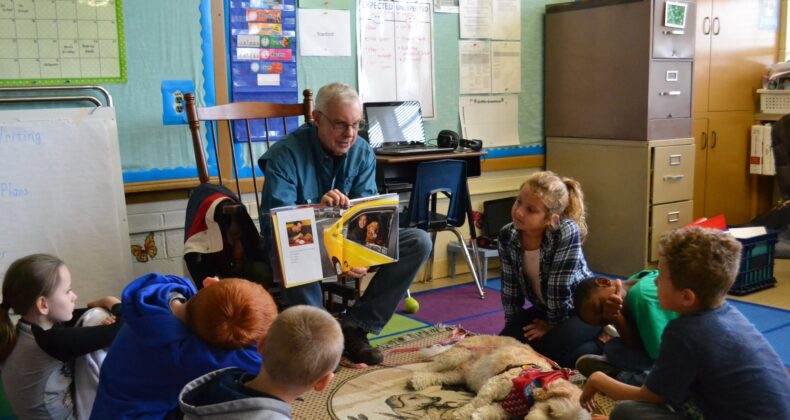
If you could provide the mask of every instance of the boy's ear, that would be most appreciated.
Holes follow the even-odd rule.
[[[696,295],[693,290],[687,288],[681,291],[682,295],[681,296],[683,306],[690,308],[697,304],[697,300]]]
[[[217,277],[206,277],[203,281],[203,287],[205,288],[215,284],[219,282],[221,280]]]
[[[596,286],[603,287],[608,287],[612,286],[612,280],[608,278],[601,277],[597,277],[596,279],[595,277],[595,282]]]
[[[315,391],[319,392],[325,389],[329,384],[331,380],[334,376],[334,372],[329,372],[323,376],[318,380],[314,383],[313,388]]]

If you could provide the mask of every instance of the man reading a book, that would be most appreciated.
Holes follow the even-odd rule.
[[[369,144],[357,135],[364,124],[361,100],[354,89],[342,83],[332,83],[321,88],[316,95],[313,123],[306,123],[272,146],[257,162],[267,177],[262,191],[261,214],[268,214],[272,208],[290,205],[319,204],[330,206],[347,206],[350,199],[377,195],[375,178],[376,162],[375,156]],[[373,365],[383,362],[383,353],[369,344],[367,333],[378,334],[393,314],[431,250],[431,239],[425,231],[411,228],[398,230],[399,240],[399,258],[397,262],[381,266],[360,299],[345,313],[340,321],[344,336],[345,354],[352,362]],[[316,282],[284,289],[285,304],[289,306],[304,304],[323,307],[323,298],[320,283]],[[271,227],[262,222],[262,234],[265,245],[274,244]],[[369,267],[354,267],[345,274],[360,279],[367,273]]]

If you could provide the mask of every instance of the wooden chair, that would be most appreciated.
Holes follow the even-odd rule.
[[[270,268],[258,267],[259,263],[265,263],[265,259],[259,252],[259,240],[256,228],[254,242],[244,233],[252,223],[251,219],[240,199],[243,192],[234,145],[239,144],[245,149],[252,167],[252,191],[255,197],[257,212],[260,206],[258,178],[254,167],[258,157],[253,155],[252,140],[253,131],[262,123],[267,149],[270,144],[270,125],[278,124],[287,135],[287,117],[303,116],[306,122],[312,121],[313,102],[311,89],[304,89],[303,102],[296,104],[284,104],[249,102],[240,102],[208,107],[197,107],[194,93],[185,94],[185,104],[199,178],[201,183],[198,189],[204,188],[215,194],[218,185],[227,188],[222,190],[232,203],[224,203],[215,218],[222,218],[225,223],[218,223],[223,229],[223,254],[210,259],[195,253],[184,256],[194,280],[199,284],[202,279],[196,278],[190,263],[196,264],[195,259],[201,259],[202,266],[197,272],[201,276],[211,272],[220,277],[242,277],[258,281],[268,288],[273,286]],[[201,133],[201,123],[206,123],[206,138],[213,143],[214,157],[218,170],[218,177],[211,179],[208,169],[208,162]],[[235,184],[235,196],[225,184]],[[245,139],[244,143],[234,143],[237,138]],[[220,126],[224,125],[227,135],[220,131]],[[257,256],[254,262],[252,256]]]

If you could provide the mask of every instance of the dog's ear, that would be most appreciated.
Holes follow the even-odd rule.
[[[564,398],[569,398],[573,397],[571,390],[564,386],[558,383],[553,386],[547,386],[542,388],[538,388],[533,390],[532,394],[536,401],[544,401],[553,398],[557,397]]]

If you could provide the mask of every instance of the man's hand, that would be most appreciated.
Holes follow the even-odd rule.
[[[607,298],[604,303],[603,314],[606,320],[612,322],[621,315],[621,313],[623,306],[623,299],[621,295],[622,285],[622,281],[618,279],[613,282],[615,292]]]
[[[338,189],[333,189],[328,192],[322,196],[321,200],[321,204],[330,207],[349,207],[349,198],[345,195]]]
[[[353,278],[358,279],[362,278],[363,277],[367,274],[369,268],[367,267],[354,267],[349,270],[350,271],[343,273],[346,275]]]
[[[539,319],[535,319],[532,323],[527,325],[523,327],[524,337],[531,341],[537,340],[547,333],[551,329],[551,325],[548,324],[545,320]]]

